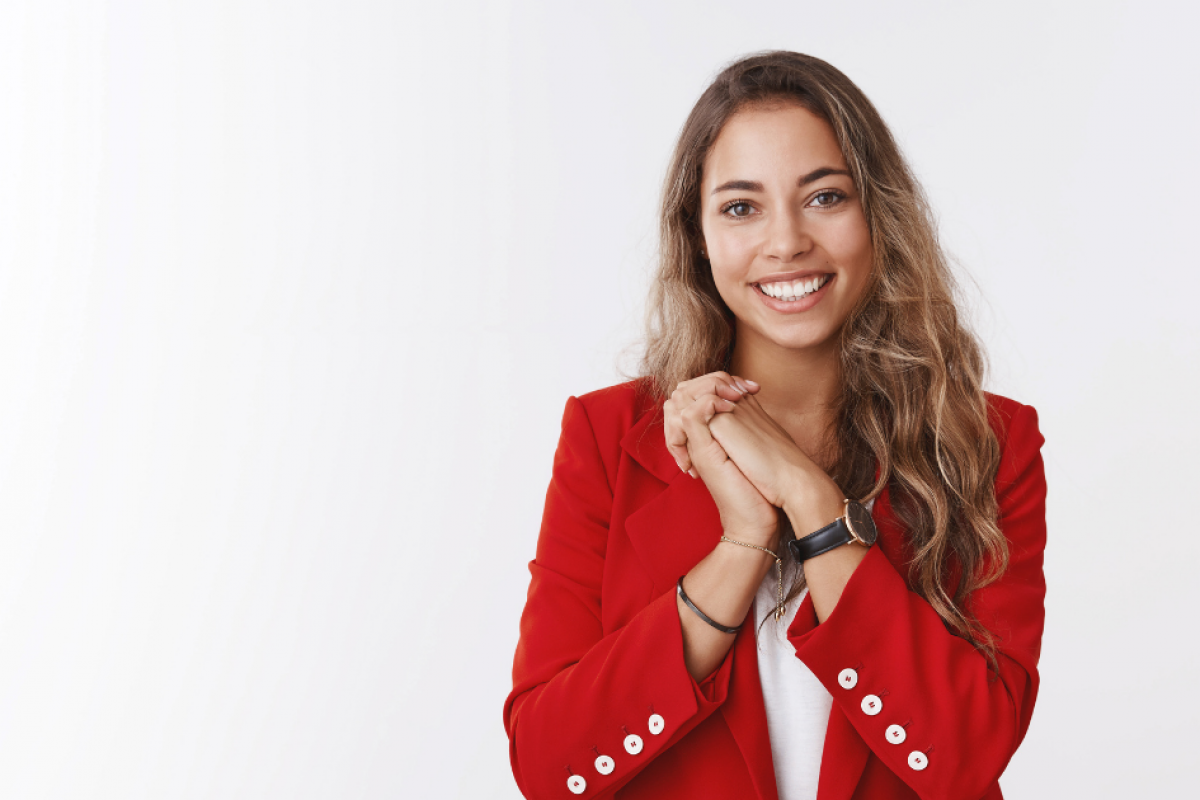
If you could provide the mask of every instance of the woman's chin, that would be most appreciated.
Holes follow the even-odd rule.
[[[823,327],[819,330],[759,330],[760,336],[755,338],[761,339],[763,344],[768,343],[776,348],[793,353],[797,356],[809,356],[825,354],[836,346],[837,339],[833,332]]]

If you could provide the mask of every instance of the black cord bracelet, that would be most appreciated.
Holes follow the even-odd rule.
[[[731,627],[725,626],[715,621],[702,612],[688,597],[684,591],[683,586],[683,576],[681,576],[677,583],[677,594],[691,610],[695,612],[700,618],[711,626],[724,633],[733,634],[737,633],[741,626]]]

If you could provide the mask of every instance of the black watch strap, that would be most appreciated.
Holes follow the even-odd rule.
[[[843,517],[840,517],[832,523],[800,539],[794,539],[787,544],[796,562],[802,562],[855,540]]]

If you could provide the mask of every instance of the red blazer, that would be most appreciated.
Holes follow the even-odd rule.
[[[514,685],[503,706],[512,767],[518,786],[527,798],[778,798],[752,625],[743,625],[721,666],[698,684],[685,668],[674,584],[717,544],[722,532],[718,511],[704,483],[681,472],[665,447],[660,406],[639,401],[632,381],[567,399],[514,661]],[[1005,397],[988,395],[1003,455],[996,483],[1001,528],[1010,542],[1010,567],[1002,579],[975,593],[972,605],[981,622],[999,637],[1000,680],[990,680],[985,658],[963,639],[951,634],[935,611],[906,583],[907,544],[884,490],[872,509],[880,537],[849,580],[833,613],[819,626],[807,594],[786,634],[800,658],[833,696],[819,776],[818,799],[895,798],[966,800],[1001,798],[998,779],[1027,731],[1038,687],[1037,665],[1044,622],[1045,482],[1036,410]],[[881,698],[883,711],[868,716],[861,703],[869,693]],[[905,726],[905,741],[894,745],[884,734],[891,725]],[[838,675],[848,668],[858,673],[853,688],[843,688]],[[641,748],[625,748],[628,735],[640,738]]]

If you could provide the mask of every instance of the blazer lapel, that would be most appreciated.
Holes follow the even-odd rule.
[[[625,530],[652,581],[655,596],[673,589],[679,577],[685,574],[717,545],[723,532],[718,509],[703,481],[681,472],[665,445],[661,413],[652,409],[643,414],[622,438],[621,445],[635,461],[661,482],[661,489],[625,519]],[[760,800],[778,800],[778,796],[756,656],[756,639],[752,620],[739,631],[734,642],[730,692],[720,710],[743,756]]]
[[[733,649],[734,662],[731,677],[731,687],[727,700],[720,709],[745,761],[760,800],[778,800],[778,790],[757,661],[757,638],[754,630],[755,610],[752,602],[747,624],[737,633]]]
[[[824,743],[817,795],[818,800],[850,800],[860,780],[870,752],[868,747],[839,706],[835,703],[831,710]]]

